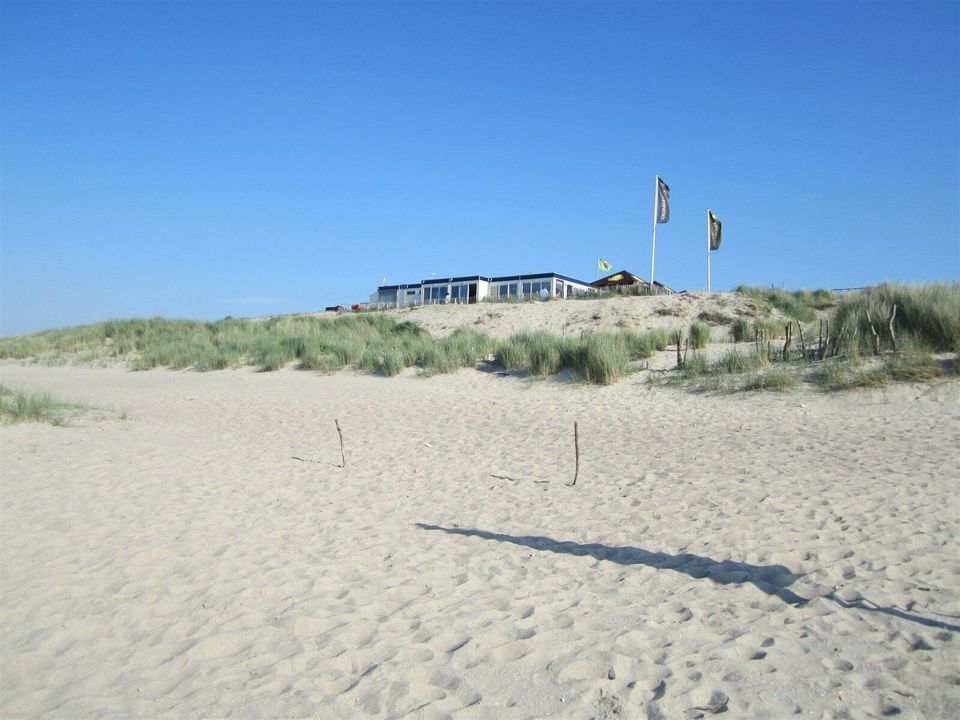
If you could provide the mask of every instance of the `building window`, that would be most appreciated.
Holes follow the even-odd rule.
[[[535,298],[540,296],[540,290],[546,290],[549,294],[551,283],[550,281],[538,281],[534,282],[523,282],[523,293],[525,297],[533,297]]]

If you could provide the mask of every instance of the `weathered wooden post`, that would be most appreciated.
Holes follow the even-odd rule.
[[[342,464],[341,467],[345,468],[345,458],[343,440],[342,431],[338,419],[335,419],[335,423],[339,438],[340,443],[341,455]]]
[[[580,455],[578,437],[578,426],[577,421],[574,422],[575,450],[575,476],[572,485],[575,485],[577,481],[579,472],[579,467]]]
[[[888,322],[891,344],[893,350],[895,353],[897,349],[896,344],[896,338],[894,328],[894,321],[896,316],[897,310],[897,305],[893,303],[891,315]]]
[[[865,310],[865,312],[869,328],[873,337],[873,341],[874,355],[880,355],[880,343],[879,336],[873,324],[869,310]]]

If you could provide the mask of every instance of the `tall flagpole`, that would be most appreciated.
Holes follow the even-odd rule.
[[[707,259],[708,281],[708,293],[711,293],[711,269],[710,246],[711,235],[710,218],[710,211],[708,207],[707,212],[707,236],[706,240],[707,244]]]
[[[655,256],[656,233],[657,221],[657,204],[659,185],[659,173],[655,177],[654,207],[653,212],[652,247],[650,283],[650,289],[651,295],[654,291],[654,278]]]

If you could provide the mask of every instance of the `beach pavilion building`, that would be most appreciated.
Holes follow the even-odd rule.
[[[591,284],[594,289],[603,292],[614,292],[637,291],[641,294],[671,294],[675,292],[673,289],[655,280],[652,289],[649,282],[627,270],[621,270],[598,279]]]
[[[413,284],[382,285],[369,297],[370,306],[387,307],[399,307],[447,303],[470,304],[483,301],[514,298],[518,300],[552,298],[568,298],[581,293],[593,291],[590,283],[555,273],[535,273],[495,277],[488,277],[477,275],[446,278],[432,278]]]

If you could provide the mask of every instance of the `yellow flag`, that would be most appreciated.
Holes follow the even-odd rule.
[[[598,258],[598,262],[597,265],[598,271],[605,272],[612,270],[613,268],[612,264],[601,258]]]

